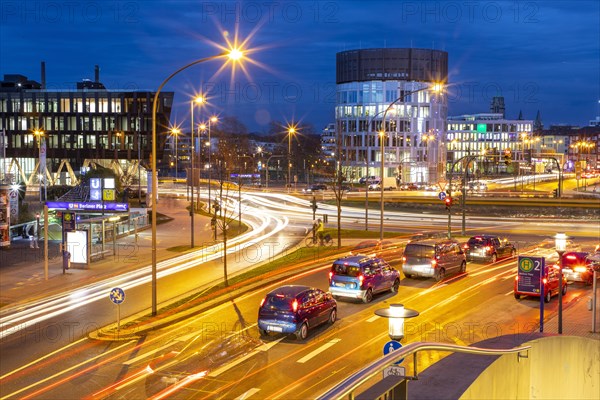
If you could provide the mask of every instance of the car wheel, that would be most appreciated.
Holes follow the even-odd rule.
[[[563,296],[566,295],[567,291],[567,284],[564,284],[562,288],[562,294]]]
[[[399,279],[395,279],[394,283],[393,284],[390,289],[391,292],[394,293],[398,293],[400,283]]]
[[[306,322],[302,324],[300,328],[296,333],[296,338],[300,340],[304,340],[307,338],[308,334],[308,326]]]
[[[491,263],[496,263],[497,259],[497,255],[495,252],[493,255],[492,253],[491,259]]]
[[[410,274],[405,274],[405,277],[410,279],[411,278],[414,276]]]
[[[260,335],[263,336],[268,336],[268,334],[269,334],[267,330],[261,329],[259,329]]]
[[[548,290],[545,295],[544,297],[544,301],[545,303],[549,303],[551,300],[551,292],[552,291]]]
[[[328,320],[329,324],[334,324],[337,318],[337,312],[335,308],[330,312],[329,318]]]
[[[373,289],[369,288],[363,297],[362,301],[365,303],[368,303],[372,301],[373,295],[372,290]]]
[[[443,280],[445,276],[445,271],[442,267],[435,276],[435,280],[438,281],[438,282]]]
[[[460,272],[463,273],[467,272],[466,271],[466,262],[463,261],[461,264]]]
[[[515,293],[514,296],[516,300],[520,300],[521,296],[519,294]]]

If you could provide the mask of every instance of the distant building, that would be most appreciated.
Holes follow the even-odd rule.
[[[442,150],[446,135],[447,97],[442,94],[436,94],[427,89],[437,82],[446,83],[448,75],[448,53],[440,50],[405,48],[375,48],[339,52],[336,56],[336,127],[339,131],[342,169],[352,169],[348,175],[358,177],[381,174],[382,144],[379,132],[382,128],[383,115],[390,104],[396,103],[386,115],[385,128],[386,136],[384,141],[385,157],[384,177],[399,177],[404,181],[416,181],[435,182],[443,178],[446,154]]]
[[[326,161],[332,161],[336,160],[337,146],[335,123],[330,123],[322,130],[321,137],[321,154],[322,158]]]
[[[40,155],[40,140],[45,141],[47,169],[51,176],[50,181],[60,178],[56,172],[66,164],[76,172],[91,161],[105,164],[114,161],[136,161],[136,165],[149,163],[151,153],[152,125],[152,104],[155,93],[147,90],[107,90],[99,80],[99,69],[96,65],[95,81],[87,80],[77,83],[77,89],[55,90],[46,89],[45,66],[42,62],[42,82],[38,83],[20,75],[4,75],[4,80],[0,81],[0,130],[4,130],[6,135],[6,155],[0,168],[8,169],[11,164],[13,169],[7,173],[13,174],[15,180],[24,179],[33,184],[32,176]],[[159,96],[157,119],[157,161],[162,161],[164,147],[169,135],[168,128],[174,92],[162,92]],[[37,130],[43,131],[43,136],[38,137],[33,133]]]
[[[548,129],[543,131],[543,137],[547,140],[551,139],[554,142],[561,141],[558,153],[564,156],[564,167],[566,171],[575,171],[578,164],[582,171],[587,170],[593,170],[600,171],[600,160],[598,147],[600,147],[600,126],[590,126],[582,127],[567,125],[553,125]]]

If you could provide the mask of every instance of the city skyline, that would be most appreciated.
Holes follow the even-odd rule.
[[[271,121],[312,123],[318,131],[334,120],[335,90],[335,55],[340,51],[363,48],[394,47],[430,48],[447,51],[449,55],[448,115],[457,115],[489,112],[491,96],[505,96],[507,118],[516,118],[522,111],[524,119],[534,119],[538,110],[546,127],[553,124],[585,125],[599,114],[600,84],[600,41],[598,31],[599,4],[582,0],[575,9],[571,2],[371,2],[367,4],[359,2],[206,2],[178,1],[165,4],[161,2],[19,2],[3,1],[0,6],[0,33],[3,39],[0,45],[0,74],[21,74],[40,82],[40,61],[46,62],[47,89],[75,88],[76,81],[93,78],[95,64],[100,66],[100,81],[109,89],[155,90],[168,75],[193,60],[218,54],[221,50],[213,44],[223,45],[237,36],[242,40],[249,36],[250,56],[255,62],[245,64],[246,75],[239,67],[234,77],[226,69],[215,75],[220,67],[218,61],[180,73],[164,90],[176,92],[171,122],[189,130],[189,99],[201,90],[210,93],[211,107],[204,114],[236,115],[251,131],[266,132]]]

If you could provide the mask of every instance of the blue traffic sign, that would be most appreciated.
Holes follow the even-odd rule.
[[[385,355],[396,350],[401,348],[402,346],[403,345],[399,342],[394,340],[391,340],[384,345],[383,351],[383,355]],[[401,359],[397,361],[396,360],[395,364],[399,364],[405,359]]]
[[[440,191],[438,195],[439,199],[443,201],[446,197],[447,196],[446,192],[442,192],[444,191],[441,192]]]
[[[109,296],[110,300],[115,304],[120,304],[124,302],[125,298],[125,293],[123,289],[116,287],[118,288],[115,288],[111,289]]]

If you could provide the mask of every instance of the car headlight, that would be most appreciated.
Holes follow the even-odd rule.
[[[574,268],[574,272],[582,273],[587,271],[587,268],[584,266],[578,266]]]

